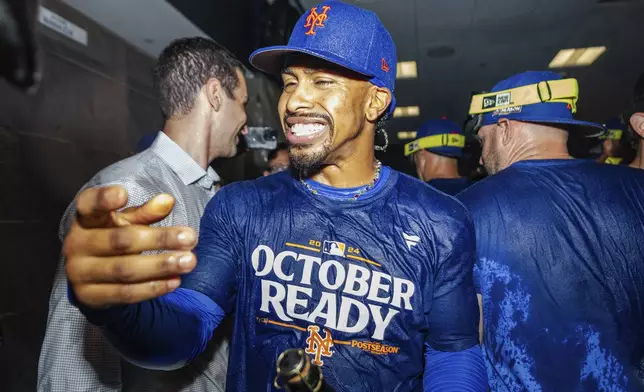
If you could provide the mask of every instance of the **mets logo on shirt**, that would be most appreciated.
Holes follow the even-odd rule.
[[[316,33],[315,29],[318,27],[323,28],[325,27],[325,23],[328,18],[327,12],[332,8],[329,6],[322,6],[322,12],[318,14],[317,7],[311,8],[310,12],[306,20],[304,27],[310,29],[304,34],[309,35],[315,35]]]
[[[313,325],[309,325],[307,329],[310,334],[306,340],[307,346],[305,350],[307,354],[313,355],[312,363],[318,366],[322,366],[324,363],[321,357],[331,357],[334,353],[329,349],[334,345],[330,330],[325,330],[326,333],[324,337],[319,333],[320,327]]]

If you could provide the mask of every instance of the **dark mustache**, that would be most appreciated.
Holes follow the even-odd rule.
[[[333,123],[332,119],[328,115],[316,113],[305,113],[301,114],[291,113],[286,113],[284,116],[284,123],[286,124],[287,120],[292,117],[296,117],[311,118],[321,119],[325,121],[330,125],[334,124]]]

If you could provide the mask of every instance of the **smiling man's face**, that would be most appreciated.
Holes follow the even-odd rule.
[[[372,85],[363,78],[321,60],[307,56],[299,56],[292,59],[282,73],[282,78],[284,87],[280,99],[278,109],[283,122],[284,132],[290,144],[290,157],[292,165],[298,171],[315,171],[325,165],[334,163],[335,159],[348,157],[353,149],[352,142],[356,140],[365,127],[368,104],[368,91]]]

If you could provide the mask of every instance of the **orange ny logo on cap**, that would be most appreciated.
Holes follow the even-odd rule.
[[[306,20],[304,27],[310,29],[304,34],[309,35],[316,35],[315,28],[318,27],[325,27],[324,24],[328,18],[327,11],[332,7],[328,6],[322,6],[323,12],[318,14],[316,7],[313,7],[310,11],[310,13]]]

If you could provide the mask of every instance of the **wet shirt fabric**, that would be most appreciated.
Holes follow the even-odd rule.
[[[431,186],[447,194],[452,196],[456,195],[470,186],[472,183],[469,179],[465,177],[459,178],[437,178],[426,182]]]
[[[644,171],[581,160],[536,160],[519,162],[467,189],[458,196],[469,210],[475,226],[477,247],[475,281],[483,295],[484,339],[483,353],[487,366],[492,391],[644,391],[641,381],[644,353]]]
[[[426,346],[443,351],[460,351],[476,346],[478,315],[471,270],[474,256],[473,229],[466,211],[458,201],[435,190],[419,181],[383,166],[380,179],[374,188],[356,200],[348,200],[357,190],[338,190],[310,182],[317,195],[286,173],[279,173],[253,181],[232,184],[220,190],[207,207],[202,220],[199,244],[196,251],[199,262],[195,271],[184,278],[182,288],[196,290],[206,295],[227,312],[235,315],[227,389],[231,391],[272,391],[276,360],[285,349],[302,348],[321,367],[325,378],[336,391],[421,391]]]

